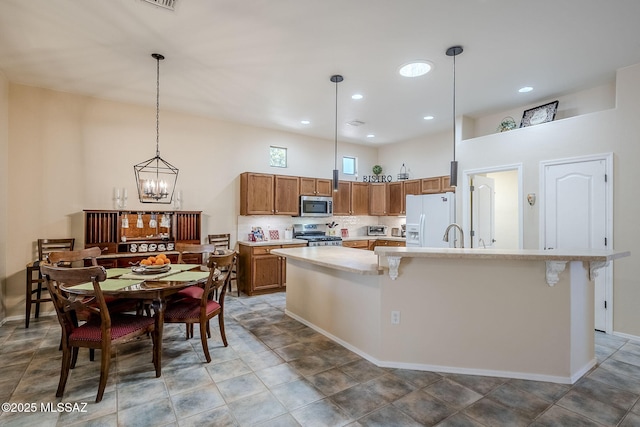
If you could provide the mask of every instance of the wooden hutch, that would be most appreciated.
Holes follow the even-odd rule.
[[[201,211],[162,211],[84,210],[84,248],[99,247],[102,251],[102,255],[98,259],[98,263],[106,267],[127,267],[151,255],[164,252],[173,263],[177,261],[178,254],[175,250],[175,243],[201,243]],[[185,262],[199,263],[198,255],[189,256],[185,255]]]

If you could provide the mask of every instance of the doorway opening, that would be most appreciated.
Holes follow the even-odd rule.
[[[463,228],[470,233],[470,248],[523,249],[523,215],[522,164],[514,164],[480,169],[467,170],[463,171],[462,192],[462,206]]]

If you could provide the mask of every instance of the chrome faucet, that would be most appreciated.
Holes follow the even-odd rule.
[[[479,243],[481,243],[484,249],[485,248],[486,250],[486,246],[484,240],[481,238],[479,238]]]
[[[461,248],[464,248],[464,234],[462,229],[458,224],[454,223],[452,223],[447,227],[443,237],[443,241],[448,242],[449,242],[449,233],[451,229],[451,228],[455,228],[460,232],[460,236]],[[455,247],[455,239],[454,241],[454,249]]]

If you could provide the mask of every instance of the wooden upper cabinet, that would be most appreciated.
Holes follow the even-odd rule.
[[[450,176],[445,176],[440,177],[441,179],[441,184],[442,192],[455,192],[457,188],[450,186]]]
[[[299,183],[299,177],[276,175],[274,178],[274,213],[278,215],[298,215],[299,197],[300,192]]]
[[[300,177],[300,195],[323,196],[332,196],[332,181],[328,179],[312,178],[304,177]]]
[[[333,214],[337,216],[344,216],[351,215],[351,182],[343,181],[338,181],[338,191],[333,194]]]
[[[387,199],[387,183],[371,183],[369,186],[369,215],[376,216],[382,216],[387,215],[387,206],[389,203]]]
[[[351,182],[351,215],[369,215],[369,183]]]
[[[406,190],[405,186],[406,182],[399,181],[397,182],[391,182],[387,184],[387,198],[388,202],[386,212],[387,215],[401,215],[405,214],[405,198]]]
[[[274,175],[246,172],[241,174],[240,191],[241,200],[240,211],[240,215],[262,215],[274,213]]]
[[[441,181],[440,177],[434,177],[432,178],[425,178],[421,179],[421,194],[432,194],[441,192]]]
[[[407,195],[420,195],[422,192],[421,184],[421,180],[419,179],[415,179],[413,180],[409,180],[403,181],[404,193],[405,197]],[[403,199],[404,201],[404,196]]]
[[[333,193],[334,211],[334,215],[338,216],[357,215],[369,215],[369,183],[364,183],[343,181],[339,181],[338,186],[338,191]]]

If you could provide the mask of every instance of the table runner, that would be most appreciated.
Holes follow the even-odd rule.
[[[165,277],[158,279],[161,281],[195,281],[200,280],[206,278],[209,274],[208,272],[194,271],[185,271],[169,276],[171,277]]]
[[[100,281],[100,286],[103,291],[109,291],[121,289],[130,286],[144,282],[138,278],[137,280],[115,279],[107,279],[101,283]],[[76,289],[89,290],[94,290],[92,282],[87,282],[73,287]]]

